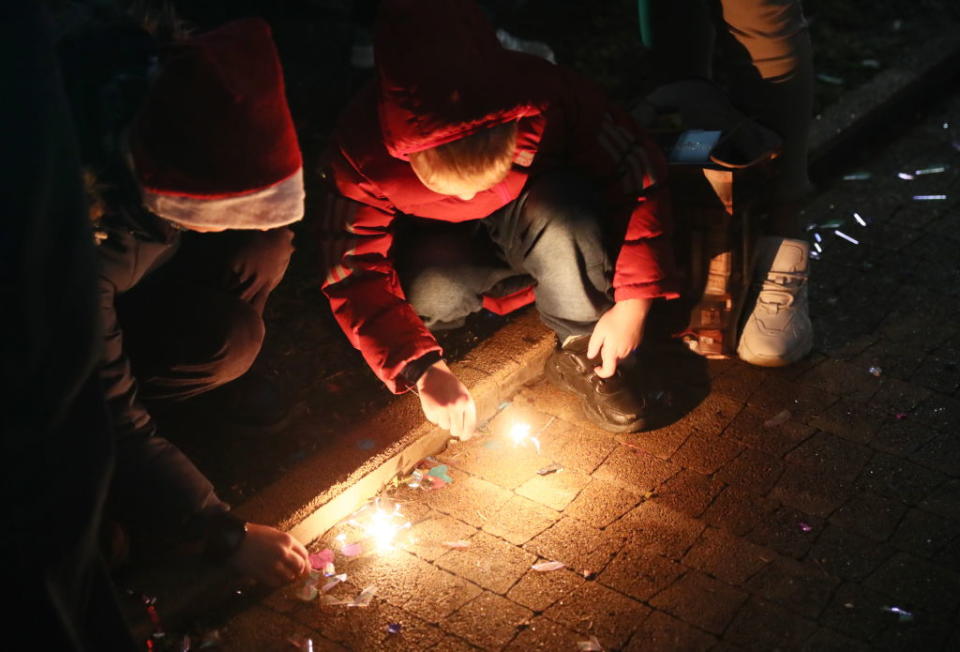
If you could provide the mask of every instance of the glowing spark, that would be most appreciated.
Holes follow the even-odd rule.
[[[515,445],[521,445],[529,436],[531,428],[529,424],[523,423],[516,423],[511,430],[510,435],[513,440]]]
[[[914,179],[914,175],[910,173],[901,171],[897,173],[897,175],[900,179],[905,180],[912,180]]]
[[[853,214],[854,219],[862,226],[867,226],[866,222],[859,213],[855,212]]]
[[[855,245],[859,245],[859,241],[846,234],[839,230],[834,230],[834,234],[841,238],[846,240],[850,242]]]
[[[394,541],[398,533],[403,529],[410,527],[410,522],[400,523],[403,516],[400,511],[400,504],[395,504],[393,512],[382,509],[378,503],[374,511],[364,529],[364,533],[367,538],[373,541],[377,550],[382,552],[392,549]]]
[[[915,170],[914,174],[918,176],[925,175],[933,174],[937,174],[945,172],[947,168],[946,166],[934,166],[932,167],[924,168]]]
[[[947,199],[947,195],[943,194],[936,194],[932,195],[916,195],[912,197],[914,200],[921,201],[939,200],[943,200]]]

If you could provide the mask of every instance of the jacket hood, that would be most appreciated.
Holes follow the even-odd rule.
[[[387,0],[381,5],[376,28],[375,51],[379,89],[379,118],[386,148],[396,158],[407,159],[409,154],[453,141],[487,127],[538,114],[541,110],[528,95],[521,76],[502,73],[514,69],[510,60],[529,56],[505,50],[500,44],[492,27],[479,7],[470,0]]]

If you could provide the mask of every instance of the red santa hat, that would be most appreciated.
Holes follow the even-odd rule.
[[[304,202],[302,158],[286,98],[281,67],[268,24],[257,18],[236,21],[178,44],[164,62],[130,131],[130,150],[146,208],[158,216],[185,226],[212,229],[266,229],[286,225],[302,218]]]

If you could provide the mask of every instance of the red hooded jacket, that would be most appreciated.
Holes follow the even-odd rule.
[[[398,213],[454,222],[482,219],[517,198],[531,174],[558,167],[578,169],[605,189],[610,218],[624,235],[613,278],[615,299],[675,297],[670,277],[672,270],[664,160],[654,144],[625,113],[612,106],[598,88],[574,72],[529,55],[503,49],[481,11],[469,0],[386,0],[381,7],[375,46],[378,79],[355,97],[340,119],[325,170],[338,191],[326,208],[323,246],[327,267],[323,288],[341,328],[378,376],[395,392],[405,389],[399,375],[408,363],[441,348],[406,300],[388,252],[392,243],[391,224]],[[502,182],[466,201],[432,192],[419,181],[407,160],[410,153],[434,147],[511,120],[518,120],[518,143],[513,167]]]

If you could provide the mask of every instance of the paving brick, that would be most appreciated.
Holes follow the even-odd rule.
[[[829,518],[831,522],[842,527],[846,527],[877,541],[884,541],[890,537],[906,510],[905,506],[901,502],[870,492],[862,491],[856,493]]]
[[[391,617],[390,623],[400,625],[401,631],[395,634],[387,633],[386,637],[374,648],[379,652],[402,652],[406,650],[417,649],[442,650],[450,652],[466,652],[473,649],[467,642],[440,629],[436,624],[429,623],[399,609],[399,613]],[[364,648],[353,648],[359,650]]]
[[[770,498],[781,502],[802,512],[815,515],[822,518],[827,516],[848,499],[853,487],[853,482],[827,474],[798,466],[788,466],[769,494]]]
[[[960,604],[960,578],[954,573],[906,553],[899,553],[887,561],[864,582],[865,585],[887,595],[899,606],[948,623],[955,623],[956,610]]]
[[[515,492],[520,495],[535,501],[557,511],[562,511],[574,500],[579,493],[592,479],[589,475],[568,469],[564,469],[559,472],[541,476],[537,475],[518,487]]]
[[[801,649],[806,641],[813,635],[817,628],[814,623],[776,605],[754,596],[745,603],[724,634],[724,639],[739,646],[744,650],[762,652],[777,649]]]
[[[455,482],[442,489],[424,492],[423,502],[437,511],[450,515],[475,527],[482,527],[489,516],[487,512],[495,512],[512,497],[510,492],[485,480],[451,470],[449,471]]]
[[[671,509],[653,499],[640,504],[607,529],[609,536],[619,536],[624,542],[631,541],[644,546],[650,551],[674,559],[680,559],[698,538],[705,527],[703,523]]]
[[[325,638],[316,630],[308,627],[286,616],[260,606],[254,606],[230,618],[220,630],[222,639],[221,648],[243,652],[289,652],[291,646],[290,639],[298,640],[313,639],[315,652],[345,652],[345,648]]]
[[[503,649],[508,652],[526,652],[530,650],[544,650],[550,652],[555,652],[559,650],[571,650],[576,648],[576,641],[584,640],[584,636],[543,616],[537,616],[531,620],[527,626],[521,629],[520,633]]]
[[[721,394],[744,403],[766,380],[768,376],[768,370],[752,366],[737,360],[725,372],[714,378],[711,384],[711,392]]]
[[[475,585],[423,561],[408,553],[396,550],[374,557],[362,558],[339,570],[349,573],[349,580],[358,587],[377,586],[377,600],[385,600],[429,622],[436,622],[478,595],[482,590]],[[430,587],[430,591],[424,591],[423,587]]]
[[[739,400],[717,393],[711,393],[698,405],[682,418],[682,423],[691,429],[709,435],[719,435],[735,417],[743,407],[743,401]]]
[[[958,357],[942,357],[936,354],[927,356],[919,367],[910,378],[911,382],[941,393],[952,394],[960,387],[960,368],[957,364]]]
[[[809,553],[809,558],[827,573],[846,580],[861,580],[874,571],[894,553],[895,549],[890,544],[879,544],[848,529],[828,523]]]
[[[732,438],[725,438],[714,435],[708,435],[694,431],[679,449],[673,457],[673,461],[682,466],[704,474],[711,474],[715,472],[726,463],[737,456],[743,448],[743,444]]]
[[[594,478],[564,510],[564,515],[584,521],[597,528],[602,528],[620,517],[642,501],[644,497],[642,493],[636,489],[600,479]]]
[[[635,487],[642,492],[652,491],[680,470],[679,466],[669,461],[665,461],[641,451],[621,444],[611,453],[600,467],[594,472],[594,477]]]
[[[490,516],[483,526],[483,531],[506,540],[515,545],[521,545],[552,525],[561,516],[558,512],[522,496],[513,495],[500,509]]]
[[[839,580],[827,574],[810,562],[800,562],[782,557],[773,561],[747,582],[745,586],[751,591],[768,600],[775,602],[793,612],[811,619],[816,619],[826,604],[834,588],[839,584]]]
[[[752,541],[771,548],[783,555],[797,559],[803,557],[824,527],[825,523],[821,518],[800,511],[783,504],[746,536]]]
[[[946,642],[950,634],[949,625],[931,620],[922,619],[917,621],[902,624],[895,622],[880,632],[876,633],[872,641],[873,649],[892,652],[931,650],[954,650],[958,648],[946,646]],[[896,620],[897,616],[890,614],[892,620]]]
[[[960,520],[960,480],[949,480],[943,484],[927,497],[919,506],[923,508],[941,515],[946,516],[955,520]]]
[[[866,400],[873,396],[880,388],[880,379],[870,373],[869,368],[855,362],[845,362],[838,360],[827,360],[822,364],[817,366],[801,377],[805,383],[811,383],[823,391],[860,400]],[[821,405],[820,410],[827,406]]]
[[[747,448],[717,472],[716,478],[724,482],[745,489],[757,494],[764,495],[774,486],[783,470],[783,464],[779,459],[767,453],[751,448]]]
[[[667,612],[688,623],[715,634],[721,634],[748,596],[743,591],[707,576],[697,571],[691,571],[682,578],[650,600],[650,604],[656,608]]]
[[[769,378],[748,400],[747,405],[767,411],[767,419],[785,409],[789,410],[796,421],[806,423],[813,415],[818,414],[837,401],[842,395],[852,395],[847,391],[836,391],[851,389],[845,385],[845,381],[838,377],[852,371],[847,363],[831,360],[827,360],[809,371],[801,377],[801,381],[790,381],[779,378]],[[875,386],[872,391],[852,394],[856,398],[867,399],[876,390]],[[864,371],[868,379],[877,380]]]
[[[684,469],[668,480],[658,491],[656,496],[659,503],[678,512],[697,517],[701,515],[725,486],[719,479],[690,470]]]
[[[873,648],[866,643],[852,639],[825,628],[821,628],[815,632],[813,636],[808,639],[800,649],[804,652],[866,652]]]
[[[683,421],[680,420],[670,424],[643,432],[620,435],[615,438],[618,443],[633,449],[663,460],[669,460],[688,438],[692,432],[692,428]]]
[[[777,557],[777,552],[754,544],[741,537],[735,536],[724,530],[713,528],[706,528],[699,539],[684,557],[682,561],[684,565],[704,572],[732,585],[740,585]]]
[[[930,426],[935,430],[945,433],[955,433],[960,427],[960,400],[955,399],[938,394],[933,394],[923,402],[911,413],[920,421]]]
[[[435,563],[438,567],[496,593],[505,594],[526,572],[530,565],[536,561],[536,557],[532,554],[483,532],[479,532],[471,540],[471,547],[460,550],[451,550],[437,559]]]
[[[563,598],[548,609],[544,615],[556,622],[587,636],[594,634],[605,648],[618,648],[624,645],[634,631],[639,627],[643,620],[650,612],[649,607],[595,582],[588,582],[581,591],[575,592]]]
[[[442,628],[484,649],[498,649],[514,638],[520,627],[526,625],[533,616],[533,612],[503,597],[489,592],[485,592],[462,607],[441,622]]]
[[[585,418],[579,401],[568,392],[561,390],[544,379],[536,383],[521,389],[513,398],[513,403],[530,406],[535,405],[539,411],[556,417],[561,421],[585,428],[593,428],[592,424]]]
[[[498,434],[485,437],[480,441],[449,448],[446,454],[440,456],[439,460],[454,468],[484,479],[505,489],[513,489],[536,475],[537,470],[551,463],[549,458],[539,455],[532,446],[515,446],[507,436]]]
[[[955,431],[948,431],[925,443],[915,452],[910,456],[912,460],[927,467],[934,469],[953,477],[960,477],[960,442]]]
[[[717,642],[716,638],[691,626],[686,623],[663,612],[654,610],[646,619],[640,627],[634,634],[625,648],[625,652],[647,652],[651,650],[682,650],[686,652],[705,652],[713,647]]]
[[[879,631],[886,629],[893,620],[890,613],[884,611],[884,607],[890,605],[890,598],[859,584],[845,583],[840,585],[821,616],[820,623],[859,640],[869,641]]]
[[[704,521],[710,525],[727,530],[739,536],[749,533],[776,511],[778,503],[738,487],[728,486],[717,497],[707,510],[703,516]]]
[[[611,557],[623,544],[623,539],[611,535],[576,519],[562,517],[556,524],[539,535],[525,545],[525,549],[540,557],[564,562],[567,566],[580,572],[595,573],[605,567]]]
[[[857,487],[910,504],[915,504],[922,500],[948,479],[942,474],[904,460],[899,457],[877,452],[857,478]]]
[[[546,572],[541,572],[530,570],[507,592],[507,598],[536,612],[542,612],[558,600],[571,592],[581,589],[587,581],[577,573],[567,569],[561,569],[556,571]]]
[[[784,423],[778,425],[764,426],[766,422],[778,412],[747,406],[733,421],[723,433],[723,437],[737,441],[744,445],[780,458],[816,432],[814,428],[792,418]]]
[[[883,424],[875,437],[870,444],[872,448],[896,455],[907,455],[916,451],[925,443],[933,439],[936,435],[935,431],[910,416],[906,415],[903,419],[894,419]]]
[[[868,403],[878,410],[890,415],[910,412],[931,395],[930,391],[926,389],[895,378],[883,378],[881,387]]]
[[[866,370],[873,366],[881,368],[884,379],[894,378],[904,380],[908,379],[918,368],[926,352],[926,345],[921,342],[911,341],[893,340],[883,336],[877,343],[870,347],[852,361],[852,364],[857,365]]]
[[[609,563],[596,581],[638,600],[644,601],[669,586],[688,570],[677,562],[658,555],[646,549],[644,545],[637,542],[628,542]]]
[[[448,541],[467,540],[477,532],[475,528],[459,520],[438,512],[432,512],[428,517],[417,522],[411,527],[407,543],[401,543],[402,547],[406,550],[429,562],[447,552],[449,548],[442,544]]]
[[[817,432],[784,457],[787,463],[814,471],[826,477],[836,477],[850,480],[856,477],[871,456],[870,450],[864,446],[825,432]]]
[[[873,438],[886,416],[884,412],[878,411],[873,402],[866,402],[846,399],[841,400],[810,419],[809,424],[817,428],[854,442],[867,443]]]
[[[541,438],[542,454],[552,462],[560,464],[567,469],[572,469],[588,474],[594,471],[617,445],[610,433],[558,420],[550,426]]]

